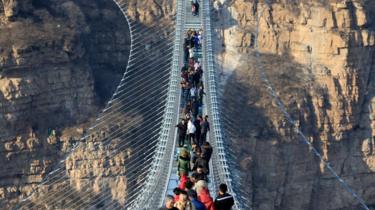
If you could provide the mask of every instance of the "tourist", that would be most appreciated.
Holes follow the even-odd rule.
[[[189,153],[186,148],[181,148],[180,153],[178,160],[178,173],[181,177],[181,174],[185,174],[187,177],[190,170],[190,157]]]
[[[206,173],[206,169],[202,166],[200,165],[196,168],[195,172],[193,172],[194,177],[196,180],[197,181],[201,180],[208,181],[208,179],[205,173]]]
[[[197,71],[200,66],[200,62],[198,61],[196,62],[195,62],[194,66],[194,70]]]
[[[194,125],[196,128],[195,136],[196,142],[198,146],[202,146],[198,144],[200,144],[201,127],[200,125],[201,121],[201,117],[197,117],[199,111],[199,109],[200,108],[195,106],[199,106],[199,102],[197,100],[194,104],[193,102],[193,113],[192,113],[195,119],[196,117],[196,120],[194,120]],[[198,109],[198,110],[196,110],[194,109]]]
[[[187,129],[188,135],[190,142],[191,146],[193,144],[196,144],[195,140],[195,136],[196,128],[193,123],[191,117],[188,122]]]
[[[197,99],[195,98],[193,98],[192,103],[192,114],[193,118],[196,119],[198,115],[199,109],[200,104],[199,103]],[[200,138],[201,127],[200,129],[200,121],[197,128],[197,125],[195,123],[196,120],[195,120],[194,120],[194,124],[196,128],[196,134],[199,128],[199,132],[198,133]],[[197,139],[196,137],[195,139]]]
[[[199,39],[198,34],[199,33],[195,32],[194,37],[194,45],[197,50],[198,50],[199,46]],[[198,11],[199,5],[200,4],[196,4],[196,7]]]
[[[203,158],[209,163],[210,160],[213,152],[213,148],[212,147],[209,143],[210,142],[204,142],[201,148],[202,150]]]
[[[197,90],[195,86],[193,86],[190,90],[190,94],[192,99],[196,99],[195,98],[197,94]]]
[[[196,16],[196,11],[197,9],[195,4],[192,4],[192,15],[195,16]]]
[[[182,190],[179,188],[177,187],[173,189],[173,194],[174,194],[173,198],[174,196],[174,200],[175,204],[179,199],[179,195],[180,196]]]
[[[206,142],[206,140],[207,132],[210,131],[210,126],[208,120],[208,116],[206,115],[201,123],[201,143],[204,144],[202,143]]]
[[[193,189],[194,185],[194,183],[192,181],[188,180],[185,184],[185,191],[187,191]]]
[[[198,200],[204,204],[207,210],[215,210],[214,202],[208,190],[207,182],[201,180],[196,183],[196,191],[198,195]]]
[[[203,203],[198,200],[197,192],[193,190],[189,190],[188,193],[189,198],[191,201],[191,202],[195,208],[195,210],[206,210],[206,208]]]
[[[190,48],[189,49],[189,58],[194,58],[194,51],[192,47]]]
[[[196,160],[194,164],[193,171],[196,171],[199,165],[200,166],[202,167],[204,172],[206,173],[204,174],[209,174],[209,166],[207,160],[204,158],[203,153],[203,151],[198,158]]]
[[[187,192],[183,191],[181,191],[179,198],[179,199],[175,204],[174,206],[179,210],[194,210],[193,204],[189,201],[188,197]]]
[[[177,125],[175,126],[179,129],[178,130],[179,147],[182,147],[184,145],[184,141],[187,133],[187,124],[186,124],[184,119],[182,119],[180,123]]]
[[[200,158],[201,152],[201,148],[195,144],[192,144],[195,146],[192,148],[191,163],[191,168],[194,168],[195,163],[198,158],[199,156]]]
[[[201,106],[203,103],[203,97],[206,93],[204,91],[203,85],[199,85],[198,92],[198,100]],[[201,122],[203,122],[203,120],[201,117]],[[201,114],[200,112],[199,114]]]
[[[234,201],[233,196],[228,193],[227,192],[227,185],[225,184],[220,184],[219,189],[219,191],[214,203],[215,207],[216,210],[231,210],[232,206],[234,205]]]
[[[182,190],[185,190],[185,186],[186,184],[189,180],[188,176],[183,172],[181,172],[180,176],[180,180],[179,180],[180,182],[178,188]]]
[[[174,207],[174,200],[173,196],[169,195],[167,195],[165,201],[165,206],[164,208],[160,208],[160,210],[178,210],[178,208]]]

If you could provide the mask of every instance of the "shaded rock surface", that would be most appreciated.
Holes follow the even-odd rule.
[[[133,35],[137,41],[134,45],[133,52],[136,56],[123,81],[125,85],[120,89],[121,95],[112,102],[110,108],[105,116],[106,122],[98,124],[90,133],[86,141],[73,152],[61,166],[62,171],[58,176],[52,175],[46,184],[36,190],[29,202],[23,204],[21,209],[27,209],[29,205],[35,208],[66,209],[95,209],[126,208],[126,205],[133,201],[142,189],[155,150],[156,142],[160,133],[163,113],[170,70],[168,66],[172,65],[172,48],[168,45],[173,43],[174,17],[173,1],[130,1],[128,9],[128,17],[133,23],[137,22],[136,29]],[[63,180],[59,178],[60,174],[64,176]],[[154,20],[148,23],[149,18]]]
[[[51,62],[51,66],[61,66],[67,72],[80,72],[88,77],[73,75],[66,80],[72,84],[69,93],[77,95],[77,103],[68,102],[73,98],[68,96],[53,104],[48,96],[46,101],[57,107],[70,103],[69,113],[46,111],[46,115],[34,114],[42,119],[54,118],[50,120],[57,125],[52,127],[50,122],[37,121],[37,126],[29,128],[25,140],[31,145],[44,145],[27,153],[24,158],[34,156],[39,159],[30,163],[36,178],[32,183],[16,180],[10,174],[8,182],[4,182],[2,208],[12,208],[33,191],[32,198],[18,206],[22,209],[77,209],[89,206],[100,209],[121,208],[128,198],[133,196],[130,189],[141,182],[143,177],[134,177],[133,171],[129,170],[133,164],[133,170],[145,170],[134,164],[139,159],[143,160],[145,155],[143,151],[134,149],[124,142],[134,142],[126,136],[140,135],[146,122],[150,123],[150,115],[146,121],[143,108],[127,114],[125,110],[111,116],[111,122],[96,127],[95,131],[86,131],[87,120],[95,115],[112,93],[122,75],[128,57],[130,40],[129,33],[125,19],[113,1],[59,1],[55,0],[39,1],[33,0],[31,10],[25,10],[18,6],[22,1],[14,3],[12,15],[3,15],[4,27],[15,22],[29,21],[33,24],[22,27],[30,31],[36,23],[35,28],[47,27],[46,31],[40,31],[38,36],[30,38],[30,42],[34,42],[39,36],[41,41],[51,39],[51,47],[46,48],[52,56],[36,60],[37,65],[52,71],[45,63]],[[141,1],[131,0],[127,12],[131,21],[140,23],[136,31],[149,32],[147,37],[143,38],[146,42],[136,45],[139,49],[145,45],[145,56],[151,61],[146,63],[154,64],[153,56],[160,56],[168,46],[156,48],[159,39],[169,40],[173,31],[167,32],[166,28],[173,24],[175,10],[173,1],[161,1],[157,0]],[[19,63],[13,54],[4,53],[4,79],[8,79],[10,74],[15,74],[12,67],[26,65],[40,54],[23,56],[22,49]],[[65,161],[60,162],[61,158],[83,134],[89,134],[82,147],[78,146]],[[148,77],[140,82],[132,79],[131,87],[123,88],[127,91],[135,87],[140,88],[152,83],[152,77]],[[122,130],[125,135],[109,138],[107,135],[135,121],[140,122]],[[41,131],[45,131],[50,127],[59,129],[56,135],[51,135],[47,138],[41,135]],[[35,188],[46,175],[58,165],[58,171],[50,176],[42,186]],[[19,173],[21,177],[27,177],[28,164],[20,164]],[[151,105],[163,100],[155,96],[142,100]],[[6,148],[17,148],[19,141],[16,136],[11,143],[6,142]],[[163,91],[167,80],[153,85],[156,91]],[[19,149],[12,153],[16,161],[21,157]],[[34,76],[34,72],[25,67],[24,74]],[[121,103],[113,103],[114,109],[121,110],[117,106],[125,106]],[[152,34],[151,28],[161,32],[156,36]],[[125,96],[122,101],[132,101],[131,96]],[[75,85],[85,88],[80,96],[80,90]],[[62,82],[58,76],[51,81]],[[24,51],[35,53],[34,49]],[[151,133],[156,136],[158,129]],[[67,91],[65,85],[61,91]],[[55,117],[57,112],[61,118]],[[44,26],[54,21],[50,26]],[[7,129],[13,132],[13,127]],[[139,43],[143,39],[138,37]]]
[[[83,136],[88,125],[112,94],[121,78],[127,62],[130,45],[130,39],[127,24],[121,12],[112,1],[26,0],[1,0],[0,5],[0,161],[2,167],[0,177],[0,199],[1,209],[14,207],[20,197],[25,197],[52,169],[63,155]],[[124,186],[124,180],[117,179],[113,182],[119,187]]]
[[[375,48],[374,13],[375,5],[373,1],[302,1],[258,1],[232,0],[230,1],[214,1],[213,18],[218,38],[216,43],[217,63],[222,84],[222,107],[225,129],[234,150],[234,155],[241,170],[241,182],[244,192],[250,204],[256,209],[359,209],[360,205],[339,183],[296,133],[293,127],[284,115],[262,79],[261,72],[265,73],[273,87],[275,95],[280,98],[289,113],[306,137],[322,155],[323,159],[331,163],[332,168],[360,195],[371,208],[375,206],[375,172],[373,104],[374,86],[374,52]],[[259,55],[255,52],[258,43]]]

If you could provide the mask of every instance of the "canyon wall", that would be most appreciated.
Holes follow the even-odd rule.
[[[268,0],[223,0],[213,2],[212,17],[217,37],[215,45],[218,73],[221,80],[222,107],[224,127],[239,167],[243,194],[254,209],[359,209],[360,205],[342,186],[323,164],[301,140],[264,83],[261,73],[265,73],[279,98],[306,137],[345,181],[371,207],[375,206],[374,104],[374,81],[375,3],[370,0]],[[3,166],[0,175],[0,198],[1,208],[10,209],[34,189],[59,160],[85,132],[85,128],[110,96],[121,77],[128,57],[130,40],[127,24],[120,11],[112,1],[0,0],[0,162]],[[104,148],[99,146],[109,127],[104,127],[99,131],[90,135],[88,146],[77,150],[64,164],[67,180],[50,185],[44,185],[33,198],[33,205],[39,208],[62,208],[69,202],[92,202],[103,193],[108,193],[119,208],[128,196],[127,189],[126,164],[135,154],[130,147],[114,157],[108,155],[120,145],[118,138]],[[161,20],[171,23],[175,12],[174,2],[163,0],[132,1],[128,9],[129,17],[143,24],[146,28]],[[49,205],[46,199],[63,197],[61,189],[74,186],[75,191],[65,198]],[[95,208],[100,208],[107,204],[99,201]],[[118,124],[135,119],[129,118]]]
[[[128,208],[137,195],[141,194],[152,158],[160,131],[166,95],[164,95],[169,79],[170,68],[172,57],[165,57],[172,52],[171,44],[174,38],[174,24],[175,10],[173,1],[134,1],[127,2],[128,6],[126,11],[132,24],[133,38],[133,61],[124,78],[120,92],[112,102],[105,115],[100,116],[101,120],[96,122],[94,130],[90,131],[87,139],[71,153],[61,166],[62,170],[53,175],[40,187],[34,193],[29,201],[22,204],[22,209],[27,209],[31,206],[35,208],[52,209],[95,209]]]
[[[129,31],[123,15],[113,1],[102,1],[12,0],[1,0],[0,5],[0,161],[2,167],[0,177],[0,199],[1,209],[13,207],[19,197],[25,197],[52,169],[60,159],[84,133],[91,119],[95,118],[98,112],[109,98],[120,80],[126,65],[129,53],[130,43]]]
[[[336,172],[371,207],[375,207],[375,192],[374,115],[374,62],[375,38],[374,15],[375,3],[371,1],[350,0],[346,1],[291,1],[285,0],[263,1],[231,0],[231,1],[213,1],[212,17],[218,40],[215,45],[218,73],[221,80],[223,123],[235,156],[241,170],[241,182],[246,198],[255,209],[361,209],[359,202],[352,197],[305,143],[282,111],[265,79],[263,73],[272,85],[275,94],[285,106],[298,128]]]
[[[127,114],[125,108],[111,116],[111,123],[98,125],[94,131],[85,130],[111,95],[120,80],[129,55],[130,37],[128,26],[125,18],[113,1],[109,0],[62,1],[56,0],[11,1],[3,0],[0,5],[4,30],[10,36],[0,36],[9,46],[3,48],[2,80],[7,81],[18,79],[21,84],[4,86],[4,90],[11,90],[14,95],[23,95],[23,104],[10,97],[8,101],[14,105],[28,107],[22,113],[15,110],[11,113],[5,112],[4,116],[16,116],[5,122],[4,130],[10,133],[4,140],[3,162],[9,170],[0,173],[7,178],[0,181],[1,208],[9,209],[16,206],[25,209],[33,208],[42,209],[75,209],[90,206],[101,209],[120,208],[129,197],[133,197],[132,188],[144,177],[134,178],[134,171],[128,171],[134,159],[143,159],[144,153],[122,144],[128,141],[127,136],[143,133],[141,128],[151,117],[138,110]],[[136,37],[138,41],[138,50],[144,46],[147,63],[154,64],[168,46],[155,48],[160,39],[167,41],[174,38],[173,31],[166,28],[174,25],[175,8],[174,1],[156,0],[137,1],[129,0],[126,13],[133,23],[137,23],[135,31],[148,32],[146,37]],[[130,80],[123,92],[135,87],[142,87],[152,82],[152,76],[141,81]],[[79,137],[88,134],[83,144],[73,151],[66,160],[61,162],[61,158],[75,145],[79,143]],[[121,137],[107,137],[111,133],[120,127],[129,127],[121,131],[127,135]],[[155,95],[146,99],[146,105],[161,101]],[[154,83],[154,90],[159,90],[165,82]],[[129,97],[121,99],[129,104],[137,96]],[[128,104],[112,103],[112,107],[124,106],[132,107]],[[39,88],[31,92],[29,86]],[[19,202],[30,195],[30,200]],[[53,170],[54,172],[46,179],[46,175]],[[156,37],[153,31],[161,31]],[[141,122],[135,125],[129,123],[135,121]],[[160,74],[168,75],[160,69]],[[32,97],[32,102],[28,101],[28,97]],[[121,151],[116,152],[121,145]],[[38,186],[44,178],[43,184]],[[15,48],[12,43],[20,48]]]

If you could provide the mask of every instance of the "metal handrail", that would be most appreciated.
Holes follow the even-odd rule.
[[[181,53],[182,49],[182,45],[184,18],[183,6],[184,0],[177,0],[177,13],[175,37],[174,45],[172,66],[169,84],[167,101],[163,119],[162,127],[158,141],[157,152],[152,162],[150,171],[147,176],[146,180],[146,184],[142,192],[140,192],[136,200],[130,209],[156,209],[160,207],[164,199],[164,196],[167,190],[172,165],[174,148],[175,148],[175,131],[174,126],[177,122],[179,106],[179,95],[180,97],[179,78],[180,65],[182,58]]]
[[[214,68],[214,64],[212,44],[211,24],[210,15],[210,4],[209,0],[203,0],[203,4],[201,7],[203,31],[204,35],[203,46],[204,59],[203,60],[204,64],[208,77],[207,76],[206,86],[208,90],[207,94],[208,98],[208,105],[211,121],[212,126],[210,131],[210,135],[214,141],[212,141],[214,152],[212,160],[213,174],[216,183],[226,183],[228,187],[228,191],[233,195],[235,202],[234,209],[243,209],[240,202],[238,201],[235,188],[233,190],[232,181],[232,175],[229,169],[228,163],[227,156],[224,146],[224,138],[223,131],[220,119],[219,101],[218,100],[217,93],[216,74]]]

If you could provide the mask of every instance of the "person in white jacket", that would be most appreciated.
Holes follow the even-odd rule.
[[[194,58],[195,54],[194,56],[194,51],[192,47],[189,49],[189,56],[190,58]]]
[[[195,136],[196,128],[193,122],[192,123],[192,119],[189,119],[187,127],[188,136],[190,141],[191,146],[192,144],[196,144],[195,140]]]

